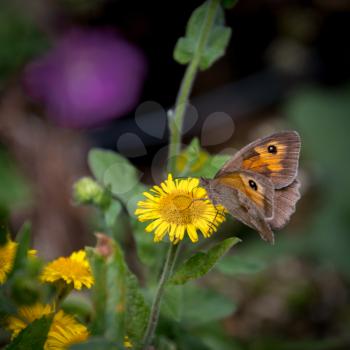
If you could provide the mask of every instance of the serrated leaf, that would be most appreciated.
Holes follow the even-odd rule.
[[[136,344],[140,342],[144,334],[148,322],[150,311],[149,305],[146,303],[138,282],[136,276],[129,271],[127,271],[126,284],[127,291],[126,308],[126,333],[131,340],[132,344]]]
[[[36,320],[29,325],[18,334],[14,340],[4,349],[9,350],[25,350],[32,349],[43,350],[52,321],[52,317],[45,316]]]
[[[182,264],[171,278],[169,283],[176,284],[184,284],[190,280],[199,278],[203,276],[212,269],[220,258],[227,253],[230,248],[234,245],[241,241],[238,237],[233,237],[225,240],[219,243],[213,247],[206,253],[202,252],[196,253]]]
[[[194,328],[207,323],[217,320],[219,320],[232,314],[236,308],[236,305],[229,299],[214,291],[207,289],[197,287],[193,285],[187,285],[184,287],[183,310],[183,314],[181,323],[186,324],[187,329],[188,327]]]
[[[203,70],[208,68],[219,58],[224,54],[230,38],[231,32],[230,28],[224,26],[224,12],[220,5],[215,8],[216,12],[214,15],[213,23],[206,23],[207,17],[207,13],[209,9],[209,2],[207,1],[194,10],[187,24],[185,37],[179,38],[175,46],[174,53],[174,59],[181,64],[187,64],[193,59],[195,55],[199,56],[199,68]],[[203,34],[209,28],[204,28],[209,25],[211,25],[204,47],[200,48],[199,43]]]
[[[247,257],[232,255],[227,255],[220,261],[217,263],[216,267],[220,272],[230,276],[233,276],[239,274],[252,274],[257,273],[261,271],[265,268],[265,264],[261,261],[257,259],[251,257]]]

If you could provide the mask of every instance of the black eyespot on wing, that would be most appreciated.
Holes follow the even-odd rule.
[[[257,191],[258,189],[258,187],[255,181],[251,180],[249,180],[249,185],[253,190]]]
[[[268,152],[272,154],[276,154],[277,152],[277,147],[274,145],[269,145],[268,148]]]

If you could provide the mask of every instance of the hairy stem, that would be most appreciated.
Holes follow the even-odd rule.
[[[181,144],[182,130],[185,113],[189,98],[198,69],[203,52],[205,49],[209,35],[215,19],[216,13],[220,4],[220,0],[209,0],[206,16],[201,29],[194,55],[186,69],[176,101],[174,115],[169,117],[170,138],[168,160],[168,170],[176,175],[176,159],[181,150]],[[166,259],[164,264],[163,269],[154,298],[149,319],[142,346],[142,350],[147,350],[152,342],[158,322],[162,298],[163,296],[166,283],[172,273],[178,254],[180,244],[170,244]]]
[[[164,291],[165,285],[168,279],[171,274],[178,254],[180,244],[170,244],[166,259],[164,264],[163,269],[157,288],[154,298],[152,306],[149,320],[143,341],[143,349],[146,350],[151,343],[156,329],[159,317],[161,302]]]
[[[168,170],[176,175],[176,158],[181,150],[181,140],[184,117],[189,98],[198,69],[201,57],[206,46],[210,31],[214,22],[216,13],[221,0],[210,0],[205,19],[198,39],[197,46],[192,59],[186,69],[176,101],[174,115],[169,117],[170,138],[168,158]]]

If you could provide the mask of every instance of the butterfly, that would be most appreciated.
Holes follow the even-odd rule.
[[[282,131],[257,140],[249,144],[236,153],[218,172],[213,179],[200,178],[200,185],[206,189],[209,198],[214,205],[221,205],[234,217],[243,223],[259,232],[261,238],[273,244],[274,240],[273,230],[280,229],[285,226],[294,212],[296,204],[300,197],[300,184],[297,178],[301,142],[299,134],[295,131]]]

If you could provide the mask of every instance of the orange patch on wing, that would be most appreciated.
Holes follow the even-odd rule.
[[[271,142],[267,145],[255,147],[254,150],[257,155],[243,161],[243,168],[249,170],[254,170],[259,172],[259,170],[269,170],[272,174],[273,177],[283,170],[283,165],[282,163],[286,153],[287,146],[275,141],[276,142]],[[276,146],[277,150],[276,154],[268,152],[267,147],[271,145]]]
[[[259,186],[258,191],[256,191],[250,188],[249,184],[240,175],[236,174],[232,174],[228,175],[222,176],[218,178],[219,183],[223,184],[227,186],[238,190],[245,194],[251,200],[258,206],[261,208],[265,207],[264,206],[264,193],[262,187]]]

